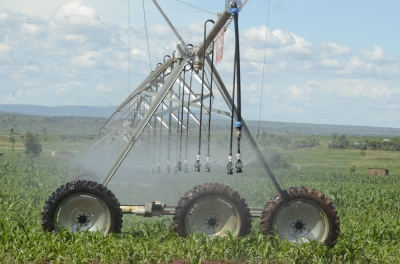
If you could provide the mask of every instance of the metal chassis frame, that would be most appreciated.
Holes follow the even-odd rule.
[[[147,77],[127,99],[117,108],[115,112],[103,125],[100,130],[105,127],[111,118],[119,113],[121,109],[135,97],[141,93],[151,96],[156,95],[154,99],[145,114],[142,118],[129,141],[125,146],[102,182],[103,185],[106,186],[120,166],[157,110],[170,91],[173,85],[178,78],[180,73],[188,61],[192,56],[195,63],[199,61],[198,57],[202,56],[204,49],[210,45],[218,33],[232,16],[224,10],[206,38],[206,43],[200,43],[196,48],[193,53],[190,53],[181,37],[172,25],[156,1],[152,0],[166,20],[180,41],[177,46],[181,54],[186,54],[181,58],[170,58]],[[146,205],[120,205],[123,214],[134,214],[146,217],[169,215],[175,215],[175,206],[168,206],[164,203],[159,201],[144,204]],[[275,188],[279,192],[283,192],[253,137],[244,120],[242,120],[243,126],[243,131],[246,135],[251,147],[271,180]],[[210,57],[206,55],[204,68],[210,72],[213,71],[212,81],[214,81],[229,108],[234,109],[233,113],[237,113],[236,107],[217,70],[213,67]],[[169,74],[169,77],[158,93],[153,91],[145,91],[146,85],[175,63],[176,65]],[[250,213],[252,217],[260,217],[264,208],[250,207]],[[219,114],[231,116],[228,112],[214,109],[208,109],[208,110]],[[166,113],[173,112],[173,108],[163,111]],[[193,101],[197,102],[201,100],[198,98]],[[169,100],[178,100],[171,97]],[[183,83],[183,86],[187,84]]]

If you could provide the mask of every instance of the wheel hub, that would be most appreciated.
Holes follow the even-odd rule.
[[[297,218],[293,221],[292,222],[292,230],[297,233],[301,233],[307,229],[307,224],[305,220],[301,218]]]
[[[210,215],[205,218],[205,224],[207,228],[212,229],[216,229],[219,225],[219,221],[217,216],[213,215]]]
[[[85,212],[78,212],[75,217],[75,220],[76,224],[81,225],[79,226],[84,226],[88,224],[90,222],[91,218],[89,214]]]

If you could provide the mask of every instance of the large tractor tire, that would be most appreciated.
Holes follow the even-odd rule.
[[[261,216],[260,227],[264,235],[273,235],[277,233],[283,239],[287,239],[292,242],[300,242],[317,241],[329,247],[333,246],[340,232],[340,222],[336,208],[328,198],[319,191],[308,187],[291,187],[274,196],[265,206]]]
[[[122,213],[119,202],[113,193],[104,186],[92,181],[81,181],[80,180],[70,182],[58,188],[49,198],[44,207],[42,214],[42,226],[45,231],[59,231],[64,228],[73,232],[80,231],[96,231],[106,234],[111,232],[120,233],[122,226]]]
[[[215,183],[205,183],[207,184],[197,186],[187,192],[179,201],[173,219],[173,227],[175,232],[182,237],[186,237],[190,234],[195,233],[205,233],[208,237],[221,236],[225,236],[228,232],[237,237],[248,235],[251,231],[251,220],[250,210],[246,202],[239,193],[228,186]]]

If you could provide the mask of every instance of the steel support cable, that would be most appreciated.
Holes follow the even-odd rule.
[[[207,47],[206,46],[203,50],[202,59],[202,80],[201,87],[200,106],[200,116],[199,135],[199,146],[198,150],[197,159],[194,165],[195,166],[195,170],[196,172],[200,172],[201,162],[200,164],[201,152],[201,138],[202,122],[203,108],[204,88],[204,81],[205,69],[204,65],[205,59],[205,55]],[[205,44],[206,36],[206,26],[208,22],[212,22],[214,24],[214,20],[208,19],[204,24],[204,42]]]
[[[241,106],[241,87],[240,64],[240,54],[239,39],[238,20],[238,16],[239,10],[236,3],[232,1],[231,6],[231,10],[234,18],[235,36],[235,44],[236,62],[237,80],[236,78],[237,84],[237,117],[236,126],[237,148],[237,160],[235,165],[237,174],[242,172],[243,164],[241,160],[240,144],[240,140],[242,136],[242,129]]]
[[[210,89],[209,106],[209,110],[208,129],[208,141],[207,156],[206,160],[205,169],[206,172],[210,172],[211,167],[210,156],[210,148],[211,128],[211,116],[212,110],[211,112],[212,106],[212,98],[213,96],[212,91],[213,77],[214,65],[213,67],[214,59],[214,42],[212,42],[211,48],[212,46],[211,57],[211,75],[210,80],[211,78]],[[203,65],[205,65],[204,62],[203,60]]]
[[[145,11],[144,0],[142,0],[143,12],[144,16],[145,28],[146,34],[147,44],[149,56],[150,71],[152,71],[151,58],[149,44],[148,38],[147,27],[146,15]]]
[[[266,60],[267,42],[268,38],[269,22],[270,4],[270,0],[269,1],[268,7],[267,24],[266,35],[264,51],[264,58],[262,76],[262,83],[260,95],[260,100],[259,113],[258,128],[256,137],[258,140],[260,128],[260,122],[262,105],[263,93],[264,82],[265,68]]]
[[[192,7],[205,12],[208,13],[212,14],[213,15],[218,16],[218,14],[213,13],[209,11],[202,9],[193,5],[192,5],[180,0],[177,0],[177,1]]]
[[[187,111],[186,130],[186,146],[185,144],[186,149],[185,158],[185,162],[183,166],[184,172],[187,173],[188,171],[187,156],[188,158],[188,147],[189,125],[190,104],[190,96],[192,89],[193,71],[193,60],[191,63],[191,67],[190,71],[191,75],[190,76],[189,87],[188,98]]]
[[[130,29],[131,31],[130,24],[130,0],[128,0],[128,88],[129,92],[128,97],[131,93],[130,89],[131,87],[131,34]],[[129,109],[128,120],[131,119],[130,107]]]

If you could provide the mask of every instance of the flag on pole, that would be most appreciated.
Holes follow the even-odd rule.
[[[225,28],[224,26],[218,34],[216,44],[216,65],[221,61],[223,57],[224,41],[224,36]]]

